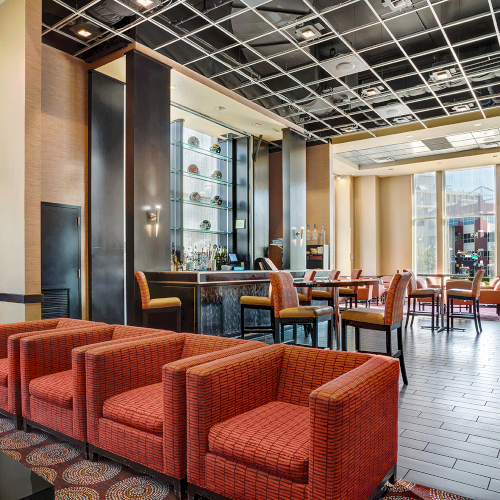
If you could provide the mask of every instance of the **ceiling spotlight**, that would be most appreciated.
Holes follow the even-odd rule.
[[[498,157],[498,155],[493,155],[493,159],[494,158]]]
[[[470,109],[474,107],[474,105],[473,103],[469,103],[467,104],[457,105],[452,107],[452,109],[456,112],[466,112],[470,111]]]
[[[378,87],[373,87],[367,88],[362,90],[362,96],[367,97],[372,97],[376,95],[378,95],[383,91],[385,90],[383,86],[376,86]]]
[[[430,74],[429,81],[434,82],[443,81],[453,77],[457,72],[458,71],[454,68],[449,68],[451,69],[439,70],[441,71],[436,71]]]
[[[405,136],[408,138],[414,137],[412,136],[414,135],[410,134]]]
[[[257,127],[261,125],[260,123],[253,123],[252,125]]]
[[[216,106],[215,109],[220,111],[225,110],[225,107],[221,106]]]
[[[498,142],[490,142],[486,143],[481,143],[480,146],[481,149],[486,149],[490,148],[499,147],[500,145],[500,143]]]
[[[170,88],[171,90],[175,90],[178,89],[178,86],[174,85],[171,85]]]
[[[317,23],[313,25],[308,25],[300,27],[295,29],[295,34],[307,40],[313,39],[321,36],[321,32],[324,28],[323,24]]]
[[[403,124],[408,123],[412,120],[412,116],[404,116],[402,117],[398,117],[393,119],[393,123],[396,124]]]
[[[412,5],[412,0],[382,0],[382,4],[389,8],[393,11],[396,11]]]
[[[136,0],[136,2],[144,7],[148,7],[154,3],[153,0]]]
[[[393,171],[395,169],[393,168],[388,168],[389,171]]]
[[[99,35],[101,31],[98,27],[91,23],[87,22],[79,23],[69,26],[70,30],[81,38],[89,40]]]
[[[396,160],[392,157],[389,156],[385,157],[372,157],[375,162],[378,163],[382,163],[395,161]]]
[[[481,126],[483,124],[479,123],[475,123],[474,126],[477,127]]]
[[[344,133],[351,133],[357,131],[358,127],[355,125],[351,125],[353,126],[349,126],[340,128],[340,130]]]

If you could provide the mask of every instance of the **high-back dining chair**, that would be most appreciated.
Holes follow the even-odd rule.
[[[319,301],[327,301],[328,305],[333,307],[333,303],[334,291],[333,287],[326,287],[326,290],[318,290],[314,288],[311,288],[312,292],[312,299]],[[329,274],[328,281],[333,281],[338,280],[340,274],[340,270],[332,270]]]
[[[410,316],[412,317],[411,326],[413,325],[414,318],[419,315],[424,316],[431,316],[431,329],[434,330],[435,326],[435,317],[437,314],[437,328],[439,325],[439,316],[440,290],[437,288],[418,288],[416,277],[412,270],[408,269],[404,269],[404,272],[410,273],[410,280],[408,284],[407,294],[408,298],[407,318],[406,319],[405,328],[407,328]],[[421,303],[422,301],[431,302],[431,312],[416,310],[416,303]],[[411,303],[413,299],[413,309],[411,309]]]
[[[349,301],[351,309],[353,306],[353,299],[356,307],[357,308],[358,297],[357,293],[358,289],[357,285],[352,287],[345,287],[339,288],[339,297],[344,298],[346,303],[346,308]],[[361,269],[354,269],[351,274],[351,279],[358,279],[361,277],[362,271]]]
[[[312,291],[313,291],[312,287],[302,287],[298,293],[298,296],[300,305],[311,305],[312,295]],[[313,281],[315,277],[317,270],[309,270],[304,273],[303,280],[306,281]]]
[[[148,328],[148,314],[157,313],[176,312],[176,331],[181,332],[181,302],[179,298],[175,297],[167,297],[151,299],[149,288],[145,274],[141,271],[135,272],[135,276],[138,282],[140,290],[143,316],[143,327]]]
[[[385,331],[386,335],[386,350],[385,354],[392,357],[399,358],[400,362],[401,372],[404,384],[408,386],[408,381],[405,367],[403,350],[402,333],[402,326],[404,303],[407,286],[411,278],[410,273],[394,274],[387,295],[384,311],[380,312],[367,308],[360,308],[343,311],[341,317],[342,347],[345,352],[347,349],[347,326],[353,326],[355,329],[355,347],[357,352],[367,352],[360,350],[360,341],[359,337],[361,328],[371,330]],[[391,342],[392,331],[397,329],[397,336],[398,350],[393,353]],[[372,354],[382,354],[372,352]]]

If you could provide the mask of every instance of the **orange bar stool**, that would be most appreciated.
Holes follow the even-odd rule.
[[[140,288],[143,316],[143,327],[148,328],[148,315],[154,313],[159,313],[176,312],[176,331],[181,332],[181,302],[179,298],[175,297],[168,297],[151,299],[149,288],[145,274],[141,271],[134,272]]]
[[[240,299],[241,323],[241,338],[244,339],[246,334],[257,333],[274,334],[274,308],[271,295],[273,287],[269,286],[268,297],[258,296],[241,296]],[[270,321],[270,325],[266,326],[245,326],[245,310],[263,310],[270,311],[271,320]]]
[[[352,287],[345,287],[339,288],[339,297],[345,299],[347,309],[347,302],[351,303],[350,304],[350,308],[354,307],[353,306],[353,299],[356,307],[357,307],[358,297],[357,292],[359,287],[356,286]],[[351,279],[359,279],[363,271],[359,269],[354,269],[351,274]]]
[[[475,327],[478,335],[482,330],[479,308],[479,300],[481,289],[481,283],[484,273],[484,269],[479,269],[476,273],[470,290],[462,289],[449,289],[447,292],[447,331],[450,331],[450,317],[453,326],[453,318],[461,318],[474,319]],[[472,305],[472,312],[461,312],[455,313],[453,310],[455,300],[463,301]]]
[[[377,312],[373,309],[365,308],[352,309],[342,312],[341,318],[342,348],[345,352],[347,349],[347,326],[353,326],[355,329],[355,347],[357,352],[367,352],[360,350],[360,341],[359,337],[361,328],[371,330],[385,331],[386,335],[386,355],[396,358],[399,358],[402,377],[405,385],[408,385],[408,381],[405,367],[403,350],[402,333],[402,327],[403,313],[406,290],[411,277],[410,273],[394,274],[387,296],[384,311],[385,312]],[[398,351],[392,352],[391,338],[393,329],[397,329],[397,335]],[[371,352],[371,354],[383,354],[381,353],[375,353]]]
[[[312,299],[320,301],[327,301],[328,305],[333,307],[333,293],[334,295],[333,287],[327,287],[326,290],[318,290],[311,287],[312,293]],[[333,281],[338,280],[340,274],[340,270],[332,270],[328,277],[328,281]]]
[[[431,325],[430,329],[433,330],[439,326],[440,292],[439,288],[418,288],[416,277],[412,270],[404,269],[404,273],[409,273],[411,277],[409,282],[407,291],[408,297],[408,304],[405,328],[407,328],[410,316],[412,317],[410,326],[413,326],[413,323],[415,316],[431,316]],[[416,310],[416,303],[429,302],[431,303],[431,312]],[[411,309],[411,304],[413,298],[413,309]],[[437,321],[435,325],[435,316],[437,316]]]
[[[275,324],[274,343],[280,343],[280,328],[282,338],[284,335],[284,325],[293,325],[293,340],[295,344],[297,343],[296,330],[296,325],[303,325],[306,332],[308,327],[312,327],[312,347],[318,347],[318,327],[320,322],[328,321],[328,345],[332,350],[333,346],[333,335],[332,331],[333,317],[333,308],[329,306],[300,306],[297,292],[294,283],[292,275],[287,272],[274,272],[268,274],[273,290],[272,296],[273,300],[275,320]]]
[[[312,295],[312,287],[302,287],[298,295],[300,305],[311,305]],[[315,276],[317,271],[315,270],[309,270],[304,273],[303,280],[306,281],[314,281]]]

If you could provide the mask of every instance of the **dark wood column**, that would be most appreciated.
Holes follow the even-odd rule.
[[[127,320],[128,324],[138,324],[140,320],[140,297],[134,274],[136,270],[149,271],[169,269],[170,261],[170,67],[137,51],[131,51],[126,54],[126,205],[126,268]],[[149,214],[158,212],[159,207],[158,229],[155,221],[150,220]]]

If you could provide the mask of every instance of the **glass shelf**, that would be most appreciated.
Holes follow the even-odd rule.
[[[190,178],[204,180],[215,183],[225,185],[232,185],[232,183],[227,181],[217,179],[199,174],[194,174],[189,172],[183,171],[183,175]]]
[[[227,235],[232,234],[231,232],[217,231],[213,230],[193,229],[184,228],[183,231],[194,232],[200,233],[217,234],[223,234]]]
[[[218,205],[211,203],[199,202],[188,200],[184,200],[183,203],[186,204],[200,206],[206,207],[223,210],[232,210],[232,207],[220,205]]]
[[[206,150],[197,146],[191,145],[186,143],[182,143],[179,141],[171,140],[171,144],[177,145],[181,145],[186,149],[208,156],[219,159],[230,161],[232,160],[232,157],[227,156]]]
[[[174,230],[180,230],[180,227],[177,227],[171,226],[171,228],[169,229]]]

